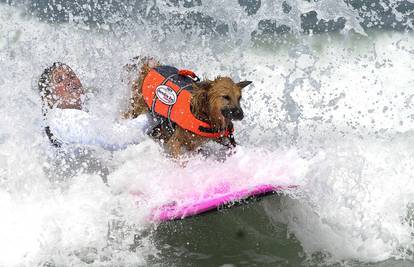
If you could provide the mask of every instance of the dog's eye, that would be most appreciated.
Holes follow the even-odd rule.
[[[221,97],[225,98],[223,99],[230,101],[230,96],[226,95]]]

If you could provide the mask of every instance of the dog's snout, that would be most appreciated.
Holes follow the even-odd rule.
[[[237,107],[232,110],[233,115],[233,119],[238,120],[242,120],[244,116],[243,111],[241,108]]]
[[[242,120],[244,116],[243,110],[239,107],[235,107],[229,108],[231,107],[227,107],[222,110],[222,112],[223,116],[229,119],[234,120]]]

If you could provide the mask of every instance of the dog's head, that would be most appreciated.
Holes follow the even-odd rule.
[[[231,121],[236,120],[241,120],[244,116],[243,111],[240,105],[240,101],[242,96],[242,89],[251,83],[251,81],[244,81],[236,83],[231,79],[227,77],[219,77],[212,81],[204,81],[196,84],[198,89],[195,95],[194,94],[195,101],[194,101],[196,112],[206,114],[213,125],[213,127],[226,128]]]

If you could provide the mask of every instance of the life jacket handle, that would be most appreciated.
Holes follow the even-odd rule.
[[[193,71],[185,69],[182,69],[178,71],[178,74],[184,76],[188,76],[190,77],[196,82],[200,81],[200,79]]]

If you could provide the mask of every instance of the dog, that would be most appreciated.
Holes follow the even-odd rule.
[[[233,136],[233,121],[243,120],[244,114],[240,104],[242,96],[242,89],[252,83],[251,81],[234,82],[231,78],[219,76],[213,80],[206,79],[201,82],[192,72],[186,71],[177,76],[193,75],[191,81],[188,77],[184,77],[192,88],[190,92],[189,103],[189,109],[192,115],[186,115],[197,124],[208,125],[204,133],[205,128],[200,126],[203,131],[193,130],[182,125],[187,124],[191,126],[186,118],[182,119],[176,116],[176,121],[172,123],[170,119],[164,117],[151,110],[158,105],[154,102],[152,106],[148,105],[151,101],[156,101],[157,97],[161,97],[161,101],[171,101],[177,101],[174,105],[179,103],[175,98],[173,90],[168,86],[168,82],[164,85],[159,85],[156,90],[160,90],[148,97],[145,93],[151,85],[147,85],[146,78],[150,79],[149,75],[154,76],[154,68],[162,69],[163,67],[158,60],[150,57],[144,57],[142,58],[134,58],[135,62],[126,66],[128,72],[132,71],[136,76],[129,85],[133,88],[128,111],[124,115],[125,118],[135,118],[140,115],[150,113],[157,122],[157,126],[149,133],[153,138],[160,141],[166,145],[167,150],[172,157],[176,159],[180,157],[185,151],[195,151],[208,141],[213,140],[230,148],[235,147],[236,143]],[[163,69],[170,70],[173,68],[168,66]],[[191,119],[193,114],[196,119]],[[159,96],[159,92],[164,93]],[[181,125],[177,121],[182,121]]]

